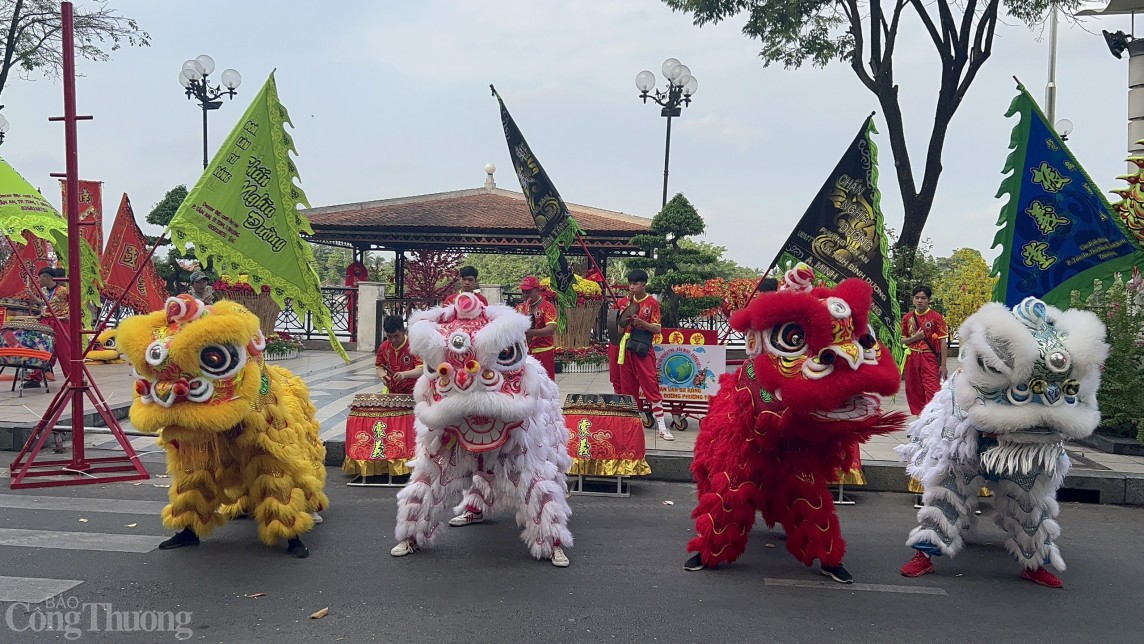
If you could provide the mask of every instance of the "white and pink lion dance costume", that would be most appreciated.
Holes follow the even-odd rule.
[[[413,315],[409,332],[412,351],[421,357],[426,368],[414,391],[418,451],[408,483],[399,493],[395,535],[399,542],[391,551],[392,556],[405,556],[433,543],[450,499],[458,499],[467,483],[472,485],[454,512],[474,509],[482,513],[494,504],[494,496],[514,504],[521,537],[534,558],[547,559],[560,568],[570,564],[562,548],[572,546],[573,538],[566,525],[571,512],[566,499],[566,473],[572,463],[567,447],[569,437],[561,411],[556,385],[537,361],[528,355],[524,336],[532,321],[504,305],[485,306],[472,294],[462,292],[453,304]]]
[[[1051,564],[1060,571],[1066,568],[1055,541],[1060,535],[1056,495],[1071,465],[1063,442],[1089,436],[1101,420],[1096,398],[1102,366],[1108,354],[1104,326],[1094,313],[1078,310],[1061,311],[1031,296],[1010,310],[1000,303],[989,303],[965,320],[960,329],[961,369],[953,374],[908,430],[911,443],[897,447],[910,475],[922,482],[925,489],[917,527],[912,530],[906,543],[918,552],[901,570],[904,576],[917,577],[933,571],[932,555],[955,555],[966,545],[962,534],[974,524],[978,489],[986,485],[994,491],[994,522],[1009,535],[1004,546],[1022,567],[1021,578],[1056,589],[1064,584],[1043,566]]]

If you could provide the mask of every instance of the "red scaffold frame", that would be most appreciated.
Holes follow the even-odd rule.
[[[14,489],[74,485],[148,479],[149,475],[86,367],[84,357],[87,348],[80,314],[82,310],[81,293],[83,288],[80,257],[77,120],[90,120],[91,116],[77,116],[75,94],[74,13],[72,2],[61,2],[64,109],[64,117],[51,117],[49,121],[63,121],[65,126],[66,174],[52,173],[55,177],[64,176],[68,192],[64,206],[67,223],[69,311],[66,329],[60,329],[68,334],[72,346],[66,383],[56,394],[10,468],[10,487]],[[109,457],[89,458],[85,454],[84,431],[84,397],[89,399],[106,426],[124,450],[124,454]],[[69,403],[71,410],[71,458],[35,461]]]

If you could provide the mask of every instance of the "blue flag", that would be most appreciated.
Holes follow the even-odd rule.
[[[1119,219],[1103,195],[1050,125],[1032,97],[1021,85],[1005,117],[1020,114],[1020,122],[1014,127],[1004,173],[1011,173],[1002,183],[996,197],[1008,194],[1009,198],[998,219],[999,230],[992,247],[1002,246],[1002,252],[993,265],[993,274],[998,276],[993,298],[1011,307],[1030,295],[1062,308],[1068,308],[1071,290],[1079,290],[1083,296],[1091,292],[1094,278],[1110,278],[1115,272],[1128,271],[1135,265],[1144,264],[1144,256],[1121,228]]]

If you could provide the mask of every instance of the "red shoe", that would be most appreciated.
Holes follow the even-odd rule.
[[[1046,587],[1059,589],[1063,587],[1063,582],[1055,575],[1043,568],[1039,568],[1035,570],[1023,569],[1020,575],[1021,578]]]
[[[930,558],[919,550],[911,560],[901,567],[900,571],[903,576],[910,577],[918,577],[933,572],[935,568],[932,563]]]

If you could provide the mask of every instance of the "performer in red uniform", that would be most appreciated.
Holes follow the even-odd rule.
[[[947,347],[948,329],[946,321],[941,314],[929,308],[932,291],[928,286],[917,286],[913,293],[914,310],[904,315],[902,322],[902,342],[908,349],[904,368],[907,400],[911,413],[917,416],[941,387],[941,380],[947,377]]]
[[[624,332],[617,361],[620,365],[621,394],[634,396],[638,404],[641,394],[649,402],[658,427],[659,438],[666,441],[675,440],[664,422],[664,413],[661,402],[662,398],[657,377],[654,351],[650,349],[641,357],[628,343],[634,331],[645,331],[653,336],[662,332],[660,303],[646,292],[648,276],[645,271],[637,269],[627,273],[631,296],[618,301],[617,308],[621,311],[617,324]]]
[[[402,317],[390,315],[383,319],[383,328],[386,339],[378,348],[375,361],[375,366],[377,373],[391,394],[412,394],[417,379],[423,371],[421,358],[411,353]]]
[[[550,379],[555,379],[555,363],[554,359],[555,337],[557,330],[557,312],[553,304],[541,297],[539,280],[534,276],[528,275],[519,285],[525,300],[516,307],[516,311],[529,317],[532,321],[532,327],[525,332],[529,354],[536,358],[545,369]]]
[[[483,304],[488,305],[487,299],[481,294],[475,292],[478,287],[478,270],[472,266],[465,266],[460,269],[459,274],[461,278],[461,290],[457,293],[453,293],[445,298],[443,305],[452,304],[455,300],[460,292],[466,292],[473,293]]]

